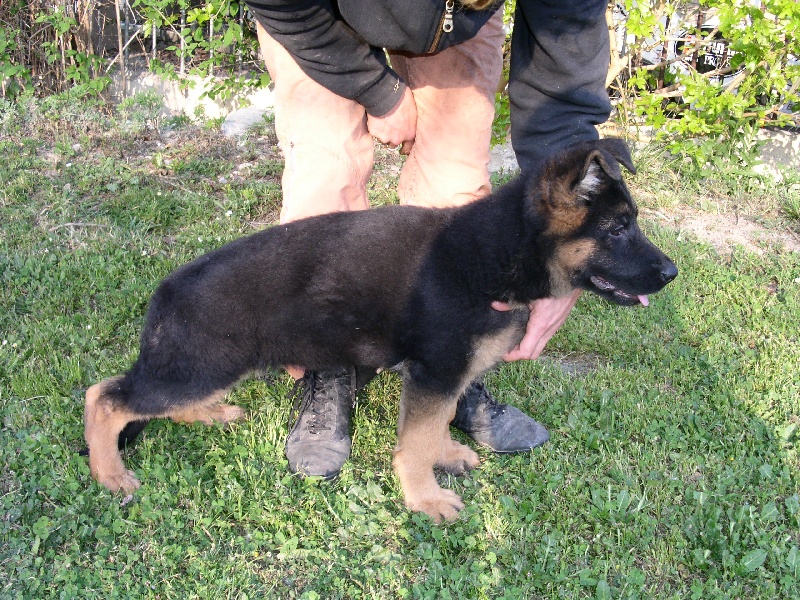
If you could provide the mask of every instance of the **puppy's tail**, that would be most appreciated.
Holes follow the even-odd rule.
[[[126,376],[121,376],[106,380],[95,386],[100,390],[100,394],[110,400],[124,404],[130,395],[130,391]],[[132,446],[136,439],[149,422],[150,419],[142,419],[128,422],[124,428],[120,433],[117,441],[118,449],[121,450],[128,446]],[[79,456],[89,456],[89,448],[85,447],[78,452]]]

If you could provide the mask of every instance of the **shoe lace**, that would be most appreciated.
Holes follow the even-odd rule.
[[[351,403],[355,406],[356,373],[354,368],[348,373],[335,374],[332,378],[323,378],[319,372],[306,372],[302,378],[296,380],[290,394],[294,399],[287,426],[290,430],[293,424],[304,412],[309,412],[311,416],[307,423],[307,429],[312,434],[316,434],[321,431],[327,431],[331,429],[329,423],[330,411],[326,409],[331,399],[328,395],[331,387],[335,387],[340,382],[348,386],[351,391]]]
[[[475,381],[474,386],[479,395],[477,403],[485,405],[486,409],[489,414],[491,419],[494,419],[505,412],[505,405],[501,404],[493,395],[489,393],[482,381]]]

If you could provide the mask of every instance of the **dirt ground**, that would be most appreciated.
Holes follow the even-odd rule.
[[[750,251],[761,254],[768,248],[782,246],[786,251],[800,252],[800,236],[789,228],[780,229],[765,226],[754,221],[749,217],[728,213],[715,214],[702,212],[683,207],[677,207],[664,212],[655,210],[642,209],[641,213],[644,218],[653,219],[665,226],[684,232],[709,243],[721,254],[727,254],[736,246],[740,246]]]

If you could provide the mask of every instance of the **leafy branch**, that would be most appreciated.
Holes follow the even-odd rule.
[[[720,152],[740,163],[752,161],[752,134],[763,126],[800,124],[798,87],[800,82],[800,5],[793,0],[764,0],[761,4],[731,0],[703,0],[696,2],[665,0],[627,0],[608,12],[609,27],[613,32],[609,81],[622,97],[617,110],[630,121],[648,126],[674,151],[690,157],[701,166]]]

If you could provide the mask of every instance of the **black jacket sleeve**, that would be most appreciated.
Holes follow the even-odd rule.
[[[342,20],[337,18],[336,10],[329,0],[270,0],[265,2],[247,2],[252,13],[265,30],[293,56],[302,70],[312,79],[338,95],[359,102],[371,116],[381,116],[393,108],[403,95],[405,84],[388,66],[383,49],[370,46]]]
[[[609,61],[609,36],[605,18],[606,0],[517,0],[512,41],[509,91],[511,110],[511,132],[512,144],[522,169],[526,170],[551,153],[575,142],[597,139],[596,125],[609,119],[611,107],[605,85]]]

